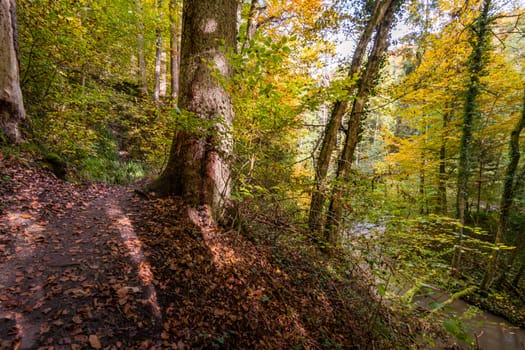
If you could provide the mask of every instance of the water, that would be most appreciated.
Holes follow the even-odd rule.
[[[479,310],[473,318],[467,318],[463,321],[466,327],[467,332],[477,345],[479,349],[488,350],[525,350],[525,329],[514,326],[503,318],[488,312]],[[437,290],[432,296],[420,296],[415,298],[415,302],[424,308],[429,309],[430,302],[437,302],[442,303],[450,298],[446,293]],[[472,306],[463,300],[457,299],[446,306],[450,314],[455,314],[457,318],[462,319],[465,314]],[[457,344],[464,349],[469,349],[468,344],[462,343]]]
[[[465,313],[470,310],[473,306],[459,298],[447,305],[447,309],[451,316],[455,315],[458,319],[462,319],[466,327],[466,331],[475,342],[477,349],[488,350],[525,350],[525,329],[514,326],[505,319],[486,311],[478,310],[473,317],[466,317]],[[352,239],[358,237],[371,239],[380,235],[385,231],[386,227],[384,224],[376,224],[365,222],[360,223],[354,223],[353,227],[346,233],[346,238]],[[428,310],[430,309],[430,303],[434,302],[443,303],[451,297],[446,293],[436,289],[432,295],[418,296],[414,300],[418,305]],[[457,342],[462,349],[467,349],[471,348],[468,344]],[[347,247],[351,249],[351,244]],[[402,294],[402,290],[398,291]]]

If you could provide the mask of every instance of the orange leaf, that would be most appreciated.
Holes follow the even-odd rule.
[[[97,349],[101,349],[101,344],[99,339],[97,335],[90,335],[89,338],[89,342],[92,348]]]

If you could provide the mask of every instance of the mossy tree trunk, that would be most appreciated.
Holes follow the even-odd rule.
[[[510,139],[509,156],[510,160],[505,173],[503,189],[500,201],[500,207],[498,217],[498,224],[494,244],[498,245],[504,242],[504,235],[513,201],[516,190],[516,178],[518,166],[521,157],[520,150],[520,135],[525,126],[525,89],[524,91],[522,113],[520,118],[511,133]],[[500,253],[496,250],[491,257],[480,288],[484,290],[489,288],[496,273],[497,264]]]
[[[18,28],[16,18],[16,4],[15,0],[0,0],[0,128],[8,143],[15,144],[22,142],[21,125],[25,119],[25,112],[22,94],[20,87],[19,70]]]
[[[490,48],[490,21],[489,12],[491,5],[491,0],[483,0],[481,11],[475,21],[470,27],[472,34],[471,40],[472,50],[468,62],[468,80],[466,88],[466,94],[463,114],[462,133],[460,144],[457,181],[456,210],[456,218],[460,219],[461,225],[460,230],[456,244],[456,248],[452,263],[453,268],[457,270],[461,264],[462,247],[461,247],[464,234],[469,196],[469,183],[471,168],[470,160],[471,156],[471,146],[473,131],[473,124],[479,117],[480,112],[477,107],[477,103],[481,88],[481,77],[484,73],[487,62],[487,54]]]
[[[220,46],[235,48],[237,32],[237,12],[239,4],[237,0],[188,0],[183,3],[183,19],[181,51],[179,106],[187,123],[175,132],[167,166],[153,187],[164,193],[182,196],[190,206],[195,208],[203,206],[210,210],[214,219],[219,219],[230,196],[230,175],[229,160],[232,150],[232,139],[231,130],[234,113],[229,95],[219,83],[214,75],[216,70],[225,77],[229,77],[234,73],[225,56],[225,51]]]

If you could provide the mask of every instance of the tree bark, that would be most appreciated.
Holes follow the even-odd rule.
[[[313,232],[318,233],[322,232],[323,224],[323,208],[326,200],[327,182],[327,176],[331,161],[332,155],[336,146],[337,136],[342,124],[342,119],[348,108],[349,100],[335,101],[327,126],[324,133],[320,151],[315,168],[315,188],[312,195],[309,213],[309,227]],[[362,33],[353,56],[348,75],[351,78],[357,77],[361,69],[363,59],[372,36],[378,25],[383,19],[385,13],[394,0],[375,1],[372,13]],[[355,84],[347,89],[348,96],[352,96],[355,89]]]
[[[157,6],[158,18],[157,17],[158,22],[155,30],[156,34],[156,41],[155,62],[154,85],[154,101],[158,102],[160,98],[161,82],[161,77],[162,55],[162,0],[158,0]]]
[[[197,208],[203,206],[210,211],[214,219],[220,219],[230,195],[230,177],[229,160],[232,150],[231,126],[234,115],[230,97],[214,76],[212,65],[225,77],[231,77],[233,72],[225,56],[225,52],[220,47],[224,45],[235,49],[237,30],[237,0],[188,0],[183,3],[183,23],[181,49],[181,72],[179,104],[188,123],[175,133],[167,166],[153,187],[163,193],[181,195],[191,207]]]
[[[439,154],[439,173],[438,177],[437,202],[438,212],[443,215],[447,215],[447,201],[446,184],[447,180],[446,169],[446,148],[447,144],[446,139],[446,130],[448,123],[450,119],[449,112],[447,111],[443,114],[442,127],[441,142]]]
[[[327,242],[333,245],[337,243],[339,239],[339,230],[341,221],[343,214],[343,198],[345,194],[345,188],[351,167],[351,162],[362,131],[362,122],[365,117],[365,109],[374,81],[378,74],[381,67],[382,58],[388,47],[388,36],[393,24],[396,13],[401,0],[393,0],[389,5],[382,20],[377,29],[372,50],[368,58],[365,72],[359,83],[358,90],[348,120],[348,126],[342,152],[339,159],[336,175],[336,184],[333,191],[326,219],[325,237],[324,238]]]
[[[137,20],[137,45],[138,71],[137,78],[141,96],[148,96],[147,75],[145,53],[144,30],[142,4],[142,0],[136,0],[135,5]]]
[[[514,129],[511,131],[509,154],[510,161],[506,169],[503,189],[500,201],[500,206],[498,220],[498,224],[494,244],[498,245],[504,242],[504,235],[513,201],[516,190],[515,185],[515,180],[519,162],[521,157],[520,150],[520,135],[525,126],[525,89],[524,91],[522,113],[520,118]],[[490,259],[482,282],[479,289],[485,290],[489,288],[494,276],[496,272],[497,264],[500,253],[497,249]]]
[[[170,0],[169,15],[170,13],[170,66],[171,78],[170,82],[171,90],[171,97],[172,101],[176,101],[179,93],[179,43],[180,25],[179,0]]]
[[[489,47],[490,26],[489,10],[491,6],[491,0],[483,0],[481,12],[471,27],[473,34],[472,51],[469,57],[468,71],[469,79],[467,83],[467,91],[465,101],[463,116],[462,135],[460,143],[457,184],[456,209],[456,218],[460,220],[461,225],[452,264],[454,269],[459,269],[461,261],[461,246],[464,235],[464,227],[466,223],[466,217],[469,195],[468,186],[470,175],[470,153],[474,121],[479,117],[479,112],[477,106],[477,100],[480,93],[481,84],[480,78],[486,66],[486,58]]]
[[[22,94],[20,86],[19,65],[18,30],[16,18],[16,4],[15,0],[0,0],[0,105],[0,128],[5,137],[7,142],[11,144],[17,144],[22,142],[21,125],[26,118]]]
[[[519,288],[519,283],[520,281],[523,277],[525,273],[525,254],[522,254],[521,263],[521,265],[517,273],[514,277],[512,283],[512,284],[515,288]]]
[[[242,44],[242,49],[243,51],[249,48],[250,46],[250,40],[252,40],[256,32],[257,26],[256,16],[258,11],[257,6],[258,0],[251,0],[250,7],[247,19],[245,35],[244,41]]]

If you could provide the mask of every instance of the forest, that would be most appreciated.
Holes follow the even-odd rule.
[[[0,349],[525,349],[525,157],[525,1],[516,0],[0,0]]]

